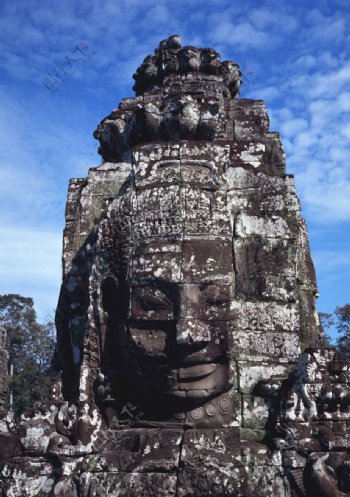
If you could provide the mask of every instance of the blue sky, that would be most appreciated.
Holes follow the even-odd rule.
[[[101,119],[117,106],[121,98],[134,95],[132,75],[145,56],[153,51],[161,39],[175,33],[180,34],[184,45],[210,46],[222,53],[222,59],[233,59],[241,65],[244,78],[241,97],[264,98],[270,114],[272,131],[280,131],[287,156],[287,171],[295,175],[298,193],[302,200],[303,214],[307,221],[320,292],[318,310],[330,312],[335,306],[350,302],[350,63],[350,8],[348,0],[244,0],[176,0],[84,0],[38,1],[0,0],[0,193],[0,293],[20,293],[34,298],[39,319],[53,313],[57,302],[61,276],[61,243],[68,178],[85,176],[89,167],[98,165],[97,143],[91,135]],[[50,90],[45,85],[57,80],[61,83]],[[62,68],[67,70],[62,78]]]

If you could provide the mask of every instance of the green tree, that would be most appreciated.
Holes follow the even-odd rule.
[[[333,314],[329,313],[322,312],[318,312],[319,317],[322,331],[323,334],[321,340],[321,345],[328,346],[330,345],[330,337],[327,332],[334,324],[334,319]]]
[[[335,326],[337,330],[341,336],[337,340],[337,344],[340,350],[346,354],[350,359],[350,304],[346,304],[336,308],[334,312],[335,320]]]
[[[13,410],[18,414],[32,405],[33,401],[48,398],[50,382],[50,378],[53,374],[51,363],[54,347],[54,324],[52,320],[47,320],[46,324],[38,324],[33,300],[17,294],[0,295],[0,325],[6,328],[8,336],[9,363],[13,365],[13,375],[10,380],[10,384],[13,395]]]

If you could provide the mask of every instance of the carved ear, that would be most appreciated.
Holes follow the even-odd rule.
[[[109,314],[115,312],[118,305],[118,292],[119,284],[118,279],[113,276],[107,276],[103,281],[101,285],[102,303],[103,310]]]
[[[120,390],[125,382],[126,368],[126,358],[128,354],[128,341],[125,332],[125,311],[122,306],[125,306],[123,293],[125,293],[123,288],[118,279],[113,275],[109,275],[104,278],[101,285],[102,308],[107,314],[107,318],[103,326],[101,326],[101,370],[107,375],[108,380],[112,382],[114,387]]]

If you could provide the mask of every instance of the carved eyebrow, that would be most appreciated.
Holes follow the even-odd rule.
[[[183,166],[192,167],[194,166],[204,168],[210,170],[208,171],[212,171],[215,166],[214,167],[213,161],[207,161],[192,159],[188,159],[185,161],[183,161]]]
[[[215,303],[219,304],[220,303],[224,303],[229,302],[230,299],[228,295],[221,293],[222,294],[208,295],[207,297],[207,301],[210,303]]]
[[[230,296],[229,292],[225,291],[227,289],[219,289],[218,287],[211,285],[209,285],[205,288],[201,289],[204,295],[208,301],[210,301],[214,303],[226,302],[230,300]]]
[[[141,306],[146,309],[156,308],[160,308],[169,306],[172,302],[168,295],[158,288],[150,287],[145,287],[140,289],[140,293],[137,297],[141,302]]]

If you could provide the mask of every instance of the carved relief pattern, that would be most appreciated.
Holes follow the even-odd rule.
[[[63,280],[57,314],[57,361],[62,367],[62,388],[56,384],[50,401],[38,404],[14,427],[4,413],[0,419],[2,456],[2,495],[92,497],[140,495],[155,496],[305,497],[350,495],[347,427],[350,420],[349,366],[345,358],[333,349],[317,349],[320,332],[315,305],[317,290],[306,230],[291,175],[285,175],[285,157],[278,133],[270,132],[267,112],[262,101],[237,98],[242,79],[237,63],[223,61],[215,50],[182,47],[177,34],[161,42],[154,54],[147,56],[134,75],[136,97],[126,99],[100,123],[94,135],[99,141],[103,164],[90,170],[86,179],[71,180],[68,193],[63,253]]]

